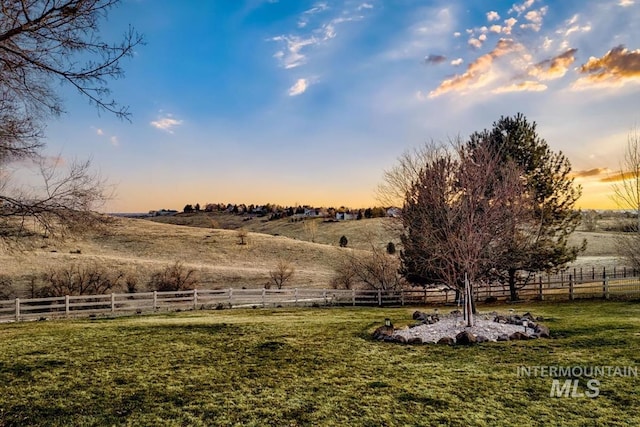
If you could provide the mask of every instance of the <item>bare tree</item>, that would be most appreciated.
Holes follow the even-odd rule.
[[[502,164],[497,156],[485,147],[472,150],[459,143],[451,149],[441,146],[428,146],[422,158],[423,164],[411,186],[406,193],[402,216],[404,231],[402,241],[404,249],[401,253],[403,273],[410,282],[427,284],[442,284],[466,295],[465,316],[469,327],[473,324],[471,303],[472,287],[475,281],[492,266],[500,254],[508,222],[515,216],[525,213],[522,186],[518,169],[512,164]]]
[[[130,27],[119,43],[109,44],[99,38],[100,28],[110,9],[118,4],[119,0],[0,0],[0,71],[2,76],[0,82],[0,222],[3,228],[15,226],[15,218],[25,219],[32,217],[50,233],[58,225],[79,225],[81,214],[88,214],[106,195],[102,188],[103,182],[90,171],[89,162],[74,162],[66,173],[61,173],[60,168],[43,165],[44,160],[41,152],[46,121],[64,112],[62,100],[56,91],[56,84],[61,83],[71,86],[100,111],[106,111],[124,119],[129,119],[129,111],[111,98],[107,80],[123,76],[121,65],[123,59],[132,55],[134,49],[143,39]],[[43,182],[42,187],[38,189],[9,185],[8,167],[16,162],[28,160],[40,166]],[[93,215],[84,215],[83,223],[91,219]]]
[[[162,270],[156,272],[152,275],[148,284],[148,288],[157,291],[176,291],[191,290],[195,288],[198,283],[197,273],[194,269],[186,267],[182,262],[177,261],[173,264],[168,266]]]
[[[295,270],[293,266],[290,262],[283,260],[279,260],[277,264],[273,270],[269,271],[270,285],[273,285],[275,288],[280,289],[294,276]]]
[[[350,289],[358,287],[367,289],[394,290],[400,290],[406,283],[400,272],[400,262],[398,258],[387,253],[385,248],[380,248],[373,243],[376,239],[371,235],[366,238],[370,243],[370,249],[366,251],[361,251],[345,250],[343,259],[334,267],[334,276],[332,280],[332,284],[334,288],[341,288]]]
[[[246,229],[244,228],[240,228],[236,230],[236,235],[238,239],[238,244],[241,245],[246,245],[247,243],[248,237],[248,233]]]
[[[636,221],[636,231],[640,233],[640,136],[637,130],[628,135],[627,143],[623,159],[620,165],[616,180],[612,186],[614,192],[613,199],[617,206],[621,209],[629,210],[637,215]]]
[[[121,287],[124,277],[124,273],[117,271],[110,271],[94,263],[84,265],[77,263],[65,266],[56,270],[43,274],[43,278],[45,285],[37,291],[38,296],[47,297],[71,295],[99,295]]]
[[[630,227],[635,233],[624,235],[620,235],[616,243],[618,255],[627,260],[634,267],[640,267],[640,136],[637,130],[633,130],[628,136],[625,152],[617,175],[612,186],[614,192],[613,199],[619,208],[631,211],[635,217],[635,223],[633,227]]]
[[[315,241],[317,237],[318,229],[318,225],[316,221],[312,219],[308,219],[303,222],[303,228],[306,234],[309,241],[315,243]]]

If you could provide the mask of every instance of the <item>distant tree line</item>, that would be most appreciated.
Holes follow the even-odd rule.
[[[337,214],[348,214],[350,219],[357,219],[355,220],[387,217],[389,208],[379,206],[357,209],[353,209],[342,206],[338,208],[331,207],[327,208],[323,207],[315,207],[308,205],[285,206],[268,203],[263,205],[255,204],[206,203],[203,210],[198,202],[194,204],[186,204],[183,209],[183,213],[195,213],[203,211],[207,213],[218,212],[222,212],[239,215],[254,215],[258,217],[264,217],[268,216],[268,220],[274,220],[298,216],[299,217],[305,216],[315,218],[335,218]]]

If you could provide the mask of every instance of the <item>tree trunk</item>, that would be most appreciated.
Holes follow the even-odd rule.
[[[518,300],[518,296],[516,286],[516,272],[517,270],[513,268],[508,269],[509,279],[509,283],[510,297],[511,301],[516,301]]]
[[[465,301],[464,308],[466,324],[467,327],[471,327],[474,326],[474,310],[473,303],[472,290],[470,282],[465,272]]]

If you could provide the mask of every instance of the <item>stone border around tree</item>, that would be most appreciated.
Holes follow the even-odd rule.
[[[520,326],[524,326],[526,321],[526,327],[531,329],[532,333],[528,334],[523,332],[517,331],[510,334],[503,334],[497,337],[496,341],[500,342],[524,340],[543,338],[550,338],[550,332],[549,328],[541,323],[544,319],[541,317],[535,317],[529,312],[522,315],[517,315],[513,314],[507,315],[500,314],[496,312],[492,312],[484,315],[485,318],[489,317],[496,323]],[[414,337],[407,339],[405,336],[397,334],[398,330],[390,323],[379,327],[372,334],[374,340],[396,343],[416,345],[421,344],[430,344],[433,342],[425,342],[419,337]],[[447,345],[473,345],[479,343],[490,342],[490,340],[484,336],[480,335],[475,335],[470,332],[465,330],[458,333],[453,337],[446,336],[439,339],[436,344]],[[437,312],[432,314],[417,311],[413,313],[413,317],[418,323],[408,326],[411,328],[422,325],[434,324],[440,321],[440,316]],[[459,317],[460,313],[457,309],[442,317]]]

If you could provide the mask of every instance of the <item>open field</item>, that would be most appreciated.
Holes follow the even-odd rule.
[[[561,304],[515,305],[518,312],[529,311],[546,319],[544,323],[551,328],[553,339],[488,344],[473,347],[407,346],[371,341],[370,332],[388,316],[398,326],[410,323],[412,309],[296,309],[193,312],[92,321],[84,320],[21,323],[0,325],[0,337],[5,344],[0,348],[0,426],[50,425],[385,425],[524,426],[640,425],[638,377],[601,376],[598,397],[565,398],[550,397],[552,378],[518,376],[518,366],[637,366],[640,362],[640,304],[631,302],[576,302]],[[482,306],[482,311],[506,308]],[[588,391],[582,378],[580,392]]]
[[[183,223],[188,226],[161,223],[140,219],[116,218],[102,231],[62,242],[43,240],[36,242],[33,250],[0,252],[1,273],[12,278],[18,290],[24,294],[30,283],[30,279],[54,268],[72,263],[95,263],[111,269],[129,272],[138,276],[141,290],[150,274],[178,261],[198,272],[200,288],[261,287],[268,281],[269,273],[280,260],[288,260],[296,271],[288,287],[329,288],[335,265],[349,252],[369,250],[372,243],[382,249],[390,241],[399,244],[390,227],[393,221],[387,218],[366,219],[358,221],[326,222],[315,218],[317,226],[313,243],[302,222],[291,222],[287,220],[269,221],[257,218],[247,221],[229,214],[222,223],[230,227],[241,226],[249,230],[248,245],[239,245],[237,231],[233,230],[205,227],[211,220],[206,214],[161,218],[166,222]],[[621,264],[615,258],[615,233],[578,231],[571,238],[573,243],[578,244],[585,238],[588,242],[587,249],[572,267],[610,267]],[[348,248],[340,248],[338,244],[341,235],[348,236]]]

